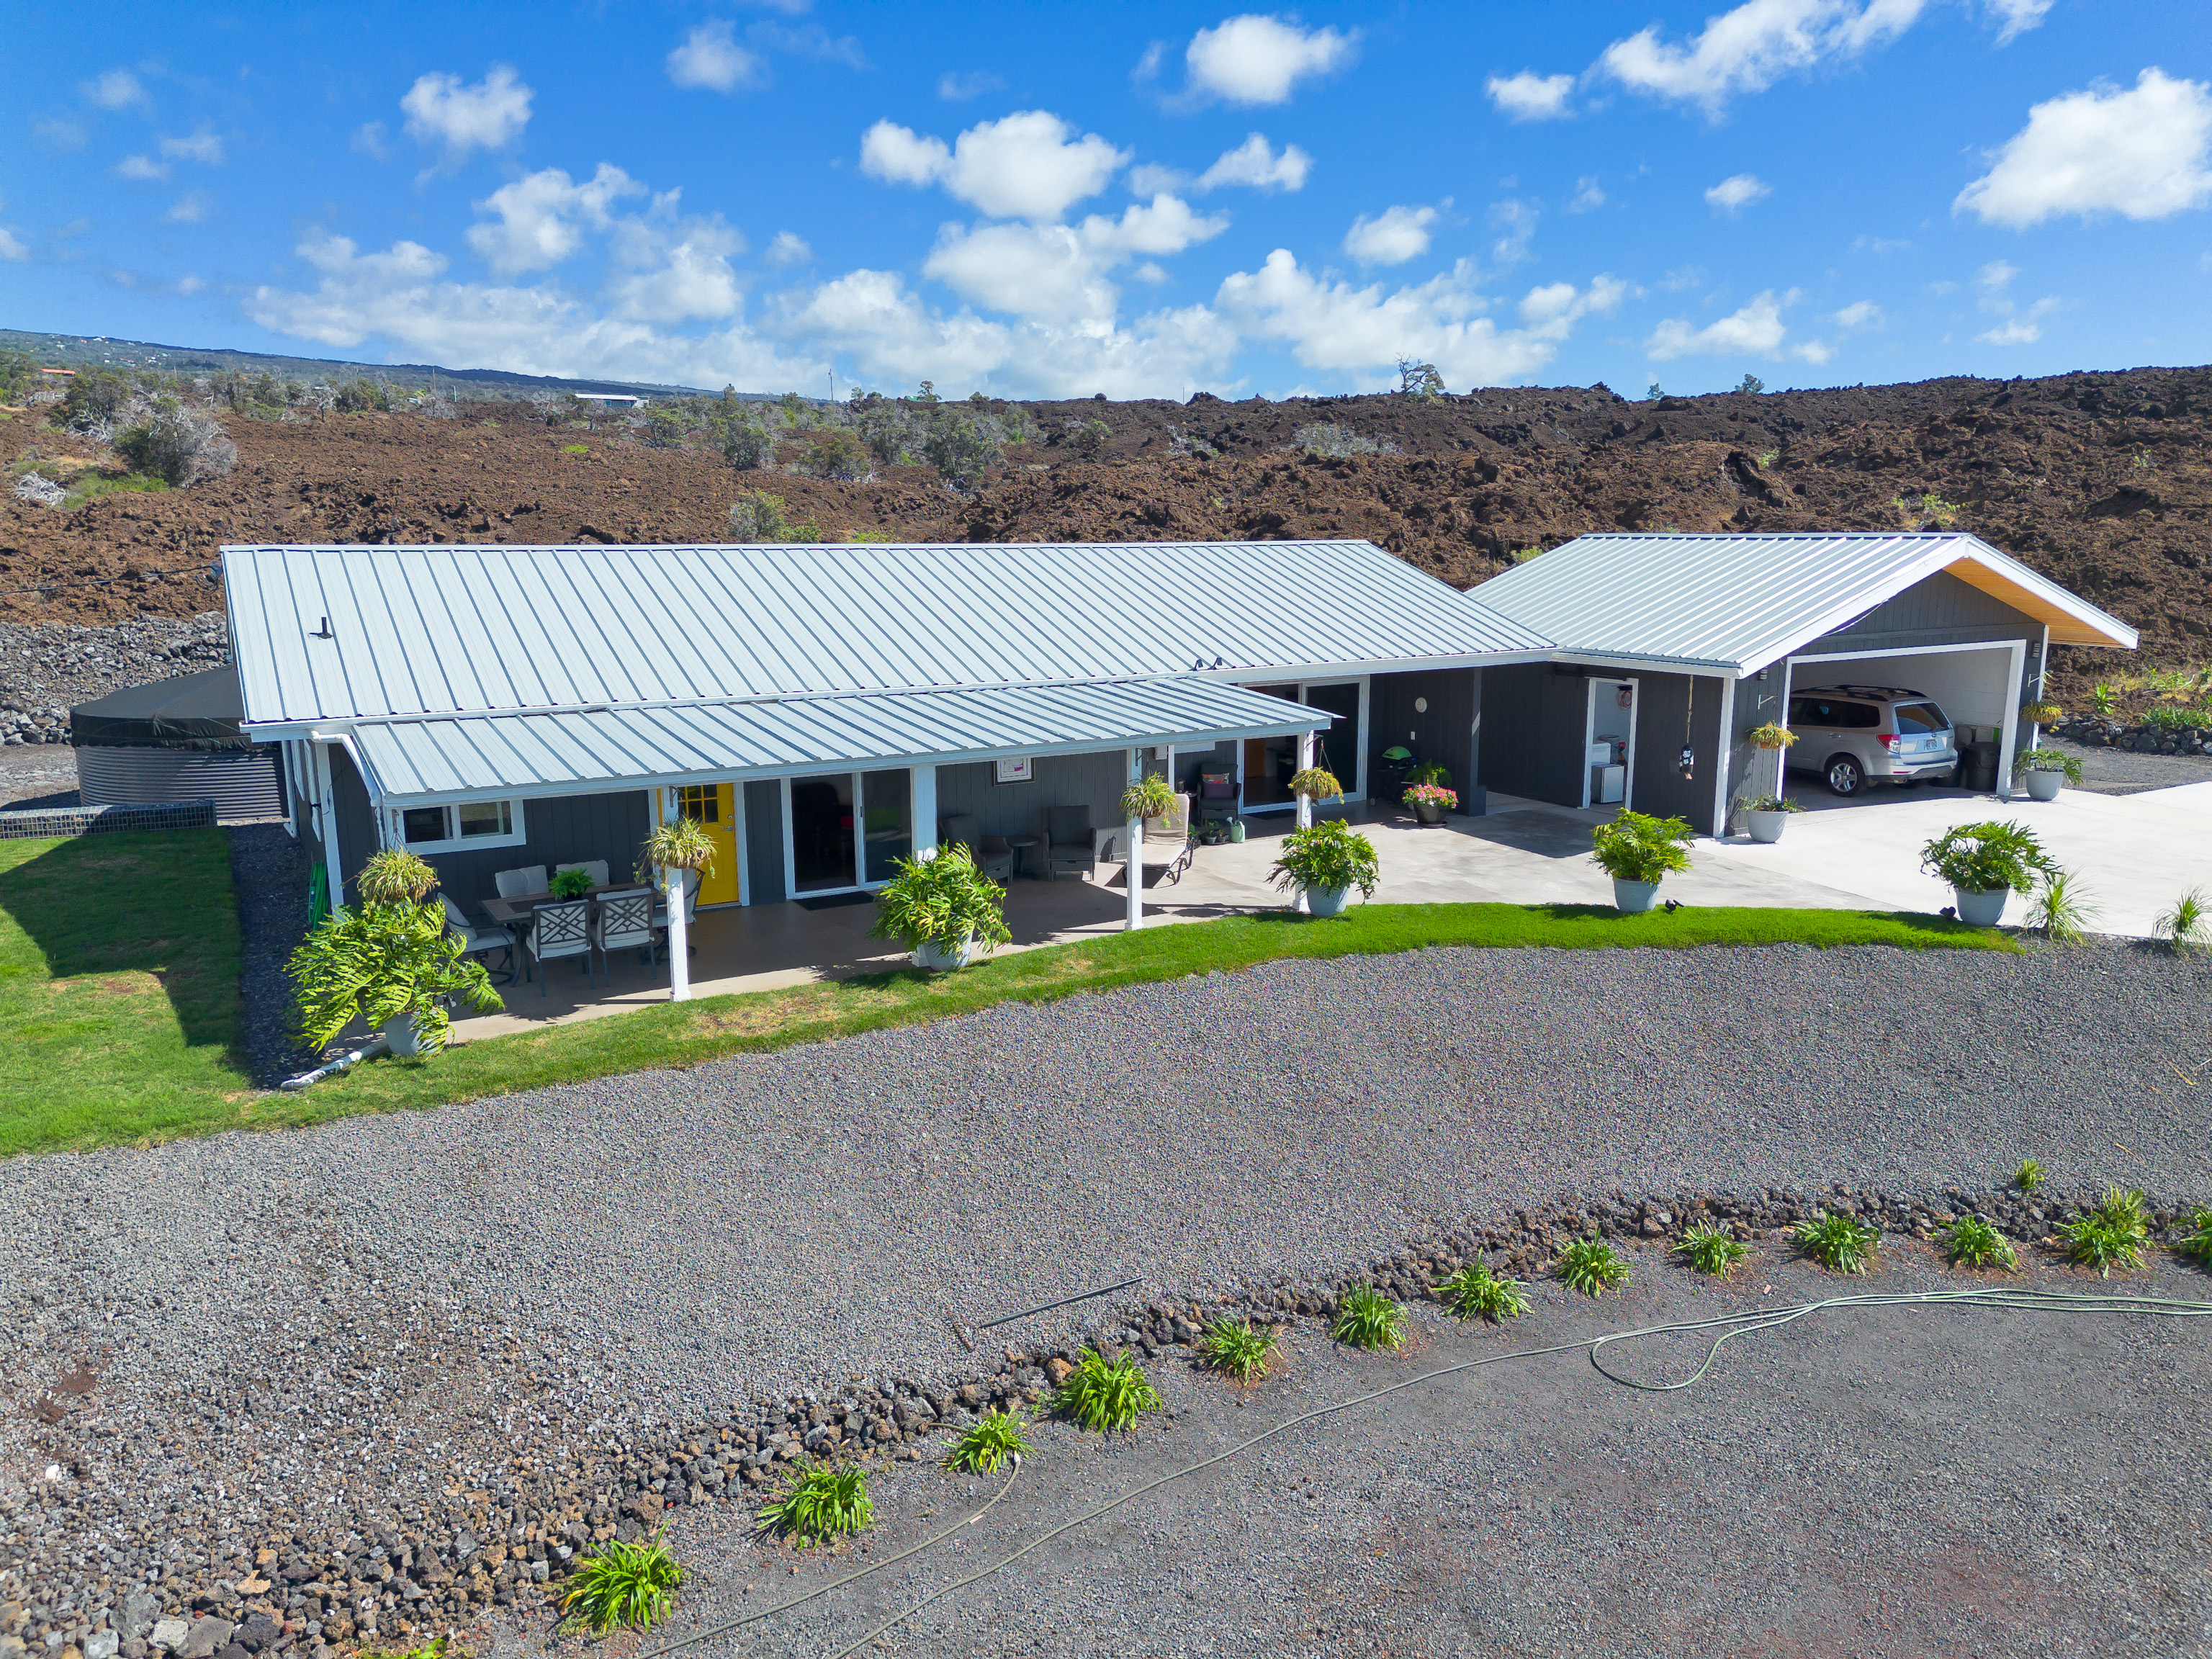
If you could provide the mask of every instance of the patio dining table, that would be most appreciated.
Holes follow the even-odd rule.
[[[649,883],[633,882],[600,884],[572,898],[562,898],[549,892],[514,896],[494,896],[482,901],[482,908],[495,925],[516,929],[516,958],[526,979],[529,978],[528,958],[520,945],[522,936],[532,924],[536,908],[543,905],[584,901],[596,906],[602,894],[634,891],[641,888],[654,892]]]

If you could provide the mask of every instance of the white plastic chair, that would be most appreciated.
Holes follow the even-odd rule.
[[[526,897],[549,893],[550,886],[546,867],[540,865],[497,872],[494,877],[498,896],[505,898]]]
[[[579,900],[538,906],[522,942],[526,951],[538,962],[541,996],[547,994],[544,964],[550,960],[580,956],[587,980],[596,984],[590,957],[592,943],[587,901]]]
[[[580,870],[586,872],[593,887],[604,887],[609,884],[609,862],[606,859],[557,864],[555,867],[555,874]]]

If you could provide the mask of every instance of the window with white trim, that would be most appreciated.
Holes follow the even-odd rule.
[[[500,799],[396,808],[393,816],[398,844],[411,853],[424,854],[516,846],[526,842],[521,801]]]

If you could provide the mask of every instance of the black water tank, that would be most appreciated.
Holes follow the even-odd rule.
[[[1995,741],[1976,741],[1961,747],[1960,787],[1972,793],[1994,793],[1996,784],[1999,746]]]

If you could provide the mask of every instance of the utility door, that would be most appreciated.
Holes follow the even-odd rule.
[[[679,787],[676,792],[678,812],[701,823],[715,845],[713,869],[702,873],[697,902],[702,905],[737,902],[739,894],[734,786],[727,783]]]

